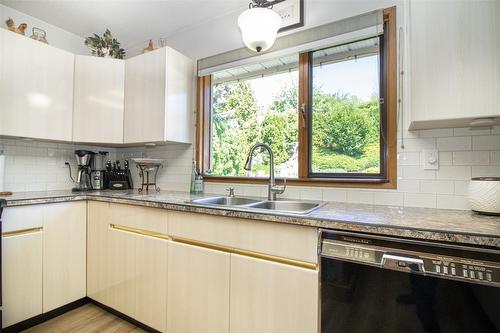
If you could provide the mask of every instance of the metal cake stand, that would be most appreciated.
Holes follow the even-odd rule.
[[[139,170],[139,175],[141,178],[142,183],[140,189],[137,190],[142,193],[144,190],[149,191],[150,186],[158,192],[160,191],[160,187],[157,186],[157,176],[159,169],[163,167],[163,160],[157,159],[147,159],[137,158],[132,160],[136,163],[136,166]]]

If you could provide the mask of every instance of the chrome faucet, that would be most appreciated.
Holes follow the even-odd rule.
[[[270,175],[268,187],[268,200],[276,200],[276,195],[281,194],[285,191],[286,187],[286,179],[284,179],[284,185],[280,186],[281,185],[276,185],[275,179],[274,168],[274,156],[272,150],[269,145],[262,143],[257,143],[250,149],[244,168],[245,170],[250,171],[251,169],[253,154],[256,148],[263,148],[268,151],[270,157],[269,164],[269,173]]]

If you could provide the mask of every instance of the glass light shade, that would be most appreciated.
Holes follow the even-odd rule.
[[[238,19],[238,25],[241,31],[244,44],[250,49],[257,52],[264,51],[272,47],[276,39],[277,33],[281,24],[281,18],[277,13],[270,9],[264,8],[252,8],[243,12]]]

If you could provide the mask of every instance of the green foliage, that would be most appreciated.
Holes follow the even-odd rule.
[[[378,130],[375,126],[375,121],[372,117],[373,111],[378,111],[370,104],[362,105],[354,98],[348,100],[345,96],[327,95],[316,91],[315,93],[318,104],[314,104],[313,117],[313,143],[316,147],[327,148],[345,155],[352,156],[358,156],[362,155],[367,144],[378,135]]]
[[[266,115],[261,125],[260,134],[261,141],[269,145],[273,151],[276,165],[279,165],[289,160],[297,143],[298,128],[297,127],[297,119],[296,114],[292,114],[288,112],[283,114],[270,114]],[[267,155],[265,160],[267,163]]]
[[[257,128],[257,113],[258,109],[253,92],[246,82],[239,82],[232,84],[227,84],[215,85],[213,93],[213,114],[212,118],[213,124],[213,140],[212,145],[213,173],[219,175],[225,175],[240,176],[245,175],[246,171],[243,168],[246,155],[252,145],[256,143],[259,134]]]
[[[253,91],[247,82],[236,82],[216,85],[212,92],[212,171],[215,175],[238,176],[247,175],[243,168],[249,148],[257,142],[264,142],[271,146],[275,156],[276,165],[289,162],[296,154],[298,135],[298,105],[297,90],[295,86],[284,87],[267,110],[259,110]],[[369,102],[363,102],[352,96],[336,94],[326,94],[317,89],[313,89],[313,104],[312,167],[314,172],[345,172],[378,173],[380,160],[379,151],[379,138],[380,117],[378,99],[374,96]],[[253,169],[267,172],[268,155],[263,153],[262,157],[256,158]]]
[[[125,55],[125,50],[120,47],[120,43],[113,37],[109,29],[106,30],[102,37],[96,34],[90,36],[85,39],[84,44],[91,49],[92,55],[100,57],[105,57],[109,52],[109,56],[119,59],[123,59]]]

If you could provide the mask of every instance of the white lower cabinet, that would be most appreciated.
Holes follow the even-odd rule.
[[[165,210],[99,202],[89,202],[88,221],[88,254],[87,293],[89,297],[97,301],[162,332],[166,332],[167,296],[167,265],[168,243],[166,238],[167,226],[166,221],[167,215]]]
[[[229,333],[229,319],[230,307],[229,303],[230,254],[225,252],[174,242],[170,242],[168,266],[168,302],[167,311],[168,327],[167,332],[172,333]]]
[[[6,327],[82,298],[86,296],[85,279],[86,255],[86,202],[76,202],[10,207],[5,208],[3,217],[2,244],[2,274],[3,310],[2,327]]]
[[[293,333],[318,332],[318,271],[232,254],[231,258],[230,307],[230,333],[278,333],[282,332]]]
[[[43,242],[43,311],[46,312],[54,309],[86,296],[86,202],[81,201],[46,205],[44,209]]]
[[[2,312],[2,328],[6,327],[42,313],[42,246],[43,241],[42,230],[43,222],[42,215],[43,211],[40,206],[34,206],[33,210],[29,210],[24,207],[5,208],[3,215],[2,246],[2,299],[3,303]]]

